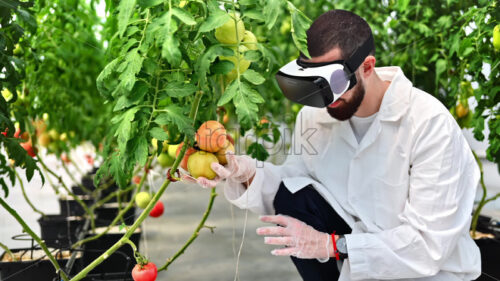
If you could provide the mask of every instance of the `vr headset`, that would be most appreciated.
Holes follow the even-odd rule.
[[[285,97],[294,102],[308,106],[323,108],[329,105],[336,101],[341,95],[355,86],[357,82],[356,77],[354,73],[364,60],[374,48],[373,36],[370,34],[369,38],[353,53],[349,59],[318,63],[302,62],[299,58],[290,62],[281,68],[276,75],[277,82]]]

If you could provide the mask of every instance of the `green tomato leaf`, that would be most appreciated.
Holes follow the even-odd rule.
[[[198,31],[198,33],[196,37],[198,37],[200,33],[208,32],[221,26],[229,20],[232,18],[224,11],[220,9],[218,3],[215,1],[209,1],[208,4],[209,15],[206,19],[201,25]]]
[[[149,150],[148,147],[148,143],[146,137],[143,136],[139,136],[135,138],[138,138],[135,147],[135,158],[137,162],[140,166],[144,166],[146,163],[148,155]]]
[[[182,56],[181,52],[179,48],[180,43],[177,38],[174,34],[177,30],[178,26],[176,21],[172,17],[172,10],[169,10],[162,18],[163,23],[163,27],[160,32],[161,32],[159,37],[162,44],[162,52],[161,54],[163,58],[166,58],[169,63],[174,67],[178,67],[181,62]]]
[[[251,69],[249,69],[243,73],[243,77],[250,82],[255,85],[259,85],[265,82],[265,78],[257,72]]]
[[[121,59],[119,56],[118,58],[116,58],[106,65],[97,78],[96,81],[97,88],[100,94],[107,99],[110,99],[111,97],[112,96],[108,95],[108,91],[104,84],[104,80],[105,80],[113,73],[115,69],[118,65]]]
[[[121,38],[128,24],[128,21],[130,18],[134,9],[135,4],[135,0],[121,0],[119,2],[117,10],[118,10],[118,33]]]
[[[247,154],[256,159],[260,161],[265,161],[269,156],[269,154],[262,144],[260,144],[256,142],[255,142],[251,144],[250,145],[247,150]]]
[[[158,111],[161,112],[155,119],[154,122],[160,125],[175,126],[182,132],[189,136],[194,136],[194,129],[192,125],[192,121],[187,117],[185,115],[182,108],[176,105],[170,105]]]
[[[138,0],[137,2],[141,8],[146,9],[144,8],[149,8],[160,4],[164,2],[164,0]]]
[[[242,127],[243,128],[247,129],[251,128],[254,123],[258,121],[258,117],[257,113],[259,109],[257,105],[259,103],[263,103],[264,101],[260,94],[249,85],[247,83],[239,81],[238,86],[238,90],[233,98],[233,102],[236,108],[236,112],[238,117],[238,120]]]
[[[280,6],[282,4],[282,0],[269,0],[265,1],[266,4],[264,8],[265,23],[266,27],[270,30],[274,25],[276,22],[277,18],[279,14]]]
[[[437,86],[439,79],[440,75],[446,70],[446,66],[447,64],[446,60],[442,59],[438,59],[436,62],[436,82],[435,82]]]
[[[260,52],[256,50],[249,50],[244,53],[244,58],[252,62],[256,62],[260,60],[261,60],[262,57],[261,52]],[[257,45],[259,45],[258,43]]]
[[[169,136],[168,135],[162,128],[158,127],[153,127],[149,132],[152,138],[155,138],[161,141],[168,140]]]
[[[116,131],[114,135],[117,137],[117,140],[120,152],[125,153],[126,151],[126,147],[127,143],[132,137],[132,121],[134,120],[136,112],[139,110],[139,107],[135,107],[130,109],[123,113],[124,114],[119,115],[121,120]]]
[[[184,97],[191,95],[196,92],[197,88],[195,85],[189,83],[179,82],[172,82],[167,84],[164,90],[169,95],[167,96],[179,98]]]
[[[398,0],[397,3],[397,7],[400,12],[404,12],[406,11],[408,6],[410,2],[410,0]]]
[[[237,81],[239,80],[233,80],[226,88],[224,92],[219,100],[217,104],[217,106],[222,106],[232,100],[236,94],[238,90],[238,85]]]
[[[230,56],[234,55],[233,50],[229,48],[223,47],[220,45],[213,45],[201,56],[200,56],[195,65],[196,72],[198,77],[198,81],[200,82],[200,86],[203,87],[206,82],[206,76],[212,62],[219,56]]]
[[[129,93],[132,89],[136,81],[136,74],[141,70],[144,57],[139,54],[137,47],[127,54],[124,61],[120,65],[117,69],[118,72],[122,72],[119,77],[120,81],[115,90],[113,91],[112,96],[116,98],[117,96],[121,95],[125,95]]]
[[[265,22],[266,18],[263,14],[262,11],[256,9],[253,9],[245,11],[244,16],[245,16],[252,19],[257,21],[258,22]]]
[[[172,14],[177,17],[177,18],[183,22],[188,25],[195,25],[196,23],[192,15],[185,10],[175,7],[172,10]]]
[[[216,74],[226,74],[230,72],[235,66],[236,65],[232,62],[227,60],[219,60],[219,61],[211,65],[210,70],[211,73]]]
[[[297,48],[305,55],[309,58],[310,56],[307,47],[307,37],[306,32],[309,28],[311,24],[311,20],[304,14],[299,10],[288,0],[288,9],[291,15],[291,28],[292,38]]]

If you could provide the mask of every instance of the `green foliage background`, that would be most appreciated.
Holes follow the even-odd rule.
[[[193,139],[195,129],[205,120],[220,118],[224,111],[228,112],[233,126],[242,134],[251,129],[256,129],[258,140],[249,146],[247,152],[258,159],[265,160],[268,154],[261,144],[262,140],[275,142],[280,138],[276,123],[281,120],[291,126],[300,107],[285,100],[273,76],[280,67],[296,57],[299,49],[307,54],[305,33],[311,21],[326,11],[336,8],[350,10],[365,18],[375,32],[378,66],[399,65],[416,86],[436,96],[455,114],[455,107],[459,102],[466,106],[472,95],[478,104],[475,111],[456,121],[463,127],[472,127],[478,140],[484,139],[483,131],[486,121],[490,127],[488,159],[500,164],[499,85],[499,53],[494,50],[491,42],[493,27],[499,23],[500,8],[496,1],[435,1],[425,0],[345,1],[261,0],[219,1],[139,0],[105,1],[107,16],[101,21],[96,15],[94,1],[75,0],[69,1],[40,0],[30,4],[13,0],[9,11],[2,10],[2,34],[7,40],[2,51],[2,65],[13,64],[17,66],[5,68],[9,78],[1,80],[2,87],[23,92],[23,102],[1,100],[3,115],[2,128],[12,126],[13,122],[20,122],[23,129],[33,132],[26,120],[37,120],[45,112],[49,113],[48,126],[62,132],[75,131],[75,136],[69,144],[62,144],[51,151],[58,153],[85,140],[105,144],[102,153],[105,160],[98,175],[112,175],[122,187],[128,185],[134,166],[143,165],[150,154],[149,145],[152,138],[177,143],[186,135]],[[220,60],[219,56],[231,56],[240,44],[220,44],[214,36],[214,30],[232,17],[227,12],[238,12],[246,27],[258,37],[258,49],[245,52],[244,58],[252,62],[250,69],[232,81],[223,76],[234,67],[233,63]],[[203,95],[196,123],[192,126],[186,117],[195,93],[201,91]],[[16,42],[21,42],[23,54],[15,56],[13,52]],[[0,137],[4,145],[15,140],[10,136]],[[270,124],[259,124],[262,115],[271,120]],[[488,64],[491,70],[487,77],[482,70]],[[3,170],[8,171],[6,161],[0,161]]]

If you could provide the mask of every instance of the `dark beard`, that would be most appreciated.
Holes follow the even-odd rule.
[[[342,100],[342,104],[335,108],[327,107],[327,111],[330,116],[341,121],[347,120],[347,119],[351,118],[358,109],[363,99],[365,94],[365,90],[363,85],[360,83],[352,89],[355,91],[353,92],[352,99],[348,102],[342,98],[339,98]]]

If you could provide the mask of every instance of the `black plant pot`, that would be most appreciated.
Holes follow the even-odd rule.
[[[67,198],[59,198],[59,200],[61,215],[70,216],[81,216],[85,214],[85,211],[83,207],[74,199],[70,197],[65,197]],[[94,200],[91,196],[85,195],[79,195],[78,198],[80,199],[89,207],[93,204]]]
[[[41,239],[44,240],[47,246],[57,248],[66,248],[70,247],[73,243],[77,242],[77,237],[78,233],[83,226],[85,221],[83,217],[59,215],[46,215],[45,217],[41,217],[38,221],[40,225],[41,231]]]
[[[96,188],[93,181],[93,175],[89,174],[88,174],[84,176],[83,176],[81,180],[82,185],[87,189],[91,191],[94,191]]]
[[[18,254],[22,256],[22,259],[26,259],[28,260],[16,261],[2,261],[7,254],[3,253],[0,257],[0,280],[17,281],[26,281],[30,280],[43,281],[48,281],[59,280],[58,276],[55,269],[50,261],[46,258],[44,253],[40,255],[42,251],[41,249],[21,248],[23,249],[10,249],[14,254]],[[69,254],[64,255],[59,252],[52,253],[53,254],[61,267],[64,267],[69,259]],[[82,254],[78,253],[71,271],[73,274],[81,270]]]
[[[500,223],[492,220],[491,217],[484,216],[480,216],[478,222],[477,230],[483,233],[487,234],[491,234],[494,238],[486,238],[476,239],[475,241],[479,248],[481,252],[482,274],[477,280],[480,281],[485,281],[500,280]]]
[[[119,188],[116,184],[117,183],[112,183],[109,187],[105,188],[101,188],[101,199],[106,197],[110,194],[120,189]],[[131,192],[129,192],[126,194],[121,196],[121,202],[128,202],[130,199]],[[118,201],[116,196],[113,196],[108,202],[110,203]],[[105,183],[101,184],[103,185],[103,186],[107,184]]]
[[[97,227],[107,226],[115,219],[119,212],[118,203],[107,203],[100,207],[95,210],[95,213],[97,218],[95,223]],[[126,225],[132,225],[135,220],[135,207],[132,207],[124,214],[123,219]],[[123,203],[121,208],[125,208],[126,204],[127,203]]]
[[[112,254],[98,266],[90,272],[95,276],[102,276],[98,278],[103,278],[101,273],[116,273],[131,272],[136,263],[133,251],[129,244],[125,244]],[[109,232],[98,239],[85,243],[85,247],[83,261],[83,266],[86,266],[96,259],[113,245],[122,237],[126,230],[118,231],[118,227],[116,226]],[[138,228],[131,236],[129,239],[139,248],[139,242],[141,234],[141,230]],[[102,231],[105,228],[97,228],[96,232]],[[92,279],[95,280],[110,280],[108,279]],[[94,236],[89,234],[87,237]]]

